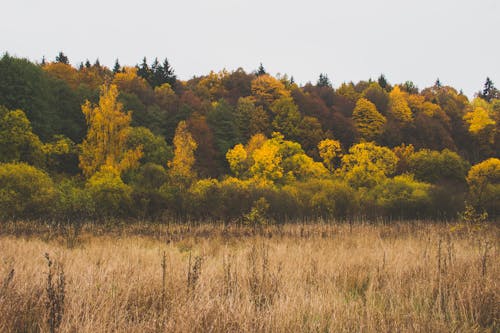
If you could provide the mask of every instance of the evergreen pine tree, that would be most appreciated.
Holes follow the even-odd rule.
[[[317,86],[320,87],[332,87],[332,85],[330,79],[329,79],[327,74],[325,74],[321,73],[317,82]]]
[[[66,56],[62,51],[56,56],[55,61],[59,63],[69,64],[69,60],[67,56]]]
[[[120,60],[116,59],[115,64],[113,69],[113,73],[115,74],[119,72],[120,72],[121,68],[120,63],[119,65],[119,61]]]
[[[256,74],[258,75],[256,76],[259,76],[267,74],[267,73],[261,62],[259,66],[259,67]]]
[[[378,79],[378,83],[382,88],[387,90],[388,84],[388,83],[384,75],[385,74],[381,74]]]
[[[163,72],[164,78],[162,83],[169,83],[172,88],[174,88],[177,80],[174,70],[169,63],[167,58],[166,57],[163,63]]]
[[[495,88],[494,84],[491,79],[487,76],[482,93],[479,94],[479,98],[480,97],[489,102],[493,99],[498,98],[500,97],[500,92]]]
[[[149,79],[151,71],[147,63],[147,59],[144,56],[142,64],[138,67],[138,71],[137,72],[138,76],[139,76],[147,80]]]

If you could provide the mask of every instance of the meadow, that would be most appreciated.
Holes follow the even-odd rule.
[[[291,223],[258,227],[207,223],[197,224],[151,224],[138,222],[113,225],[91,223],[70,226],[13,222],[0,224],[0,332],[385,332],[495,332],[499,331],[499,227],[493,224],[476,227],[447,222],[333,222],[317,221],[313,223]]]

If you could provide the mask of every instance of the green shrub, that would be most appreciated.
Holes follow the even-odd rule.
[[[110,167],[103,167],[88,180],[86,185],[86,189],[94,200],[97,216],[103,218],[107,217],[126,216],[131,207],[131,187],[123,182],[118,171]]]
[[[44,172],[32,166],[22,163],[6,163],[0,165],[0,217],[5,218],[36,218],[50,214],[53,206],[53,201],[56,196],[56,191],[50,177]]]

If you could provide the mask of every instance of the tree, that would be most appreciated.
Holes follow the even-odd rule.
[[[319,87],[332,87],[332,84],[327,74],[320,73],[316,86]]]
[[[175,89],[177,78],[174,70],[171,66],[167,58],[165,58],[163,64],[163,83],[168,83],[172,87]]]
[[[387,91],[387,90],[391,90],[389,88],[389,85],[384,75],[385,74],[381,74],[378,79],[377,81],[380,86],[381,87]]]
[[[23,111],[19,110],[10,111],[0,105],[0,162],[26,162],[41,167],[44,163],[44,158],[42,148],[42,144],[38,136],[32,133],[31,125]]]
[[[119,61],[120,60],[116,59],[113,69],[113,73],[115,74],[121,71],[121,67],[119,63]]]
[[[355,125],[362,138],[368,141],[373,140],[383,133],[386,120],[384,116],[377,111],[376,107],[373,103],[368,100],[364,98],[360,98],[356,104],[352,117],[355,123]]]
[[[256,73],[257,76],[266,75],[267,73],[262,63],[260,63],[259,67]]]
[[[118,90],[115,84],[108,86],[104,85],[101,88],[101,93],[98,105],[92,105],[88,100],[82,105],[82,109],[89,127],[87,135],[82,144],[82,151],[80,157],[80,166],[85,176],[90,177],[102,167],[105,165],[114,168],[119,172],[129,169],[137,167],[139,159],[142,157],[142,147],[138,147],[134,149],[126,149],[126,145],[130,132],[131,112],[123,112],[123,107],[121,103],[117,102]]]
[[[282,82],[270,76],[270,75],[265,74],[259,76],[252,81],[251,86],[252,95],[255,97],[257,103],[264,106],[264,107],[268,107],[272,102],[282,97],[290,97],[290,92],[286,88]]]
[[[405,93],[400,90],[399,86],[395,86],[389,95],[389,109],[392,116],[397,120],[402,123],[408,123],[413,120],[413,116],[410,108],[406,99]]]
[[[369,188],[381,183],[389,176],[395,172],[397,161],[397,157],[389,148],[378,146],[374,143],[370,142],[355,144],[349,149],[349,153],[343,156],[341,162],[341,168],[337,170],[337,174],[345,179],[352,186],[356,188],[363,187]]]
[[[55,60],[56,62],[61,63],[68,65],[69,64],[69,60],[67,56],[61,51],[56,57]]]
[[[127,149],[132,151],[142,147],[142,156],[140,160],[141,164],[151,163],[166,166],[168,162],[173,156],[172,148],[168,146],[165,140],[162,136],[153,134],[148,128],[142,127],[132,127],[128,136],[127,143]]]
[[[363,97],[367,99],[371,102],[374,103],[377,109],[381,114],[386,115],[388,110],[389,102],[389,95],[377,82],[372,82],[362,93]]]
[[[299,132],[299,127],[301,119],[301,116],[296,105],[291,97],[283,97],[273,102],[270,108],[274,116],[272,123],[274,131],[279,132],[286,136],[288,139],[297,140]]]
[[[483,91],[479,93],[479,97],[480,97],[489,102],[493,99],[498,98],[496,99],[500,98],[500,92],[499,90],[495,88],[494,84],[491,79],[487,76],[484,86]]]
[[[140,66],[137,66],[137,75],[146,80],[148,82],[151,76],[151,70],[148,65],[146,57],[144,57],[142,62]]]
[[[444,148],[442,152],[423,149],[411,155],[408,159],[408,168],[410,172],[414,174],[416,179],[422,181],[432,183],[438,183],[443,182],[447,183],[451,182],[460,184],[465,183],[465,177],[470,166],[467,162],[456,153]]]
[[[496,158],[490,158],[482,162],[473,166],[469,171],[467,177],[467,181],[469,188],[470,199],[475,207],[478,208],[484,209],[494,216],[500,213],[500,159]]]
[[[234,112],[232,106],[223,99],[216,102],[212,110],[207,114],[207,121],[211,128],[212,128],[215,140],[215,144],[222,156],[233,146],[240,141],[240,136],[237,125]]]
[[[170,176],[173,182],[190,182],[196,178],[196,175],[193,169],[193,166],[195,162],[195,158],[194,153],[198,146],[189,132],[185,121],[180,121],[177,127],[173,141],[174,145],[174,157],[168,164]]]
[[[342,155],[342,151],[340,142],[336,140],[330,139],[326,139],[319,142],[318,145],[319,154],[322,159],[324,164],[330,172],[333,172],[338,161]]]

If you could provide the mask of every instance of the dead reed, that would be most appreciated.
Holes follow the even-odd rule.
[[[241,332],[470,332],[495,332],[499,330],[499,228],[491,224],[473,233],[456,231],[451,224],[423,222],[365,223],[329,223],[321,222],[310,224],[291,224],[264,227],[257,233],[250,227],[205,224],[197,225],[155,225],[140,223],[118,227],[85,224],[77,233],[71,233],[69,242],[62,233],[40,225],[41,232],[26,224],[0,225],[0,332]]]

